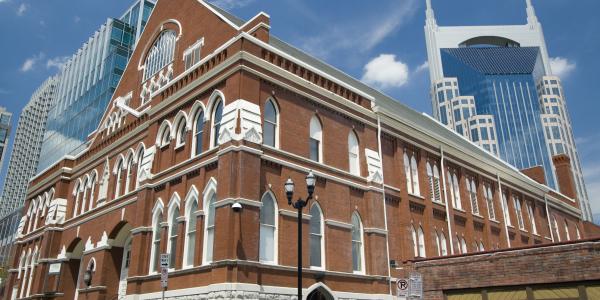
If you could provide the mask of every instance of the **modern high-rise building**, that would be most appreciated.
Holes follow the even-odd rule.
[[[110,18],[100,28],[67,63],[60,74],[55,104],[49,113],[47,126],[42,147],[41,157],[37,170],[39,172],[47,168],[66,155],[75,155],[85,149],[88,136],[96,129],[99,122],[128,62],[133,49],[143,30],[156,1],[144,0],[138,0],[118,19]]]
[[[1,173],[4,163],[4,157],[9,141],[10,134],[11,128],[11,123],[12,113],[8,112],[5,107],[0,107],[0,171]]]
[[[51,77],[44,82],[33,94],[29,102],[23,109],[19,118],[4,184],[2,195],[0,198],[0,217],[6,216],[23,205],[27,190],[29,180],[35,173],[37,164],[39,160],[40,151],[48,113],[53,102],[56,91],[57,83],[57,77]]]
[[[553,75],[542,28],[530,0],[526,0],[527,23],[522,25],[478,26],[438,26],[430,0],[427,1],[425,33],[430,71],[433,116],[448,127],[519,169],[526,169],[538,166],[544,167],[546,185],[557,189],[555,169],[552,163],[552,157],[559,154],[567,154],[571,160],[577,194],[585,219],[591,221],[591,211],[579,159],[574,142],[571,124],[560,79]]]

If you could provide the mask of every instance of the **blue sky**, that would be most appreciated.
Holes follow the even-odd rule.
[[[380,87],[384,92],[417,110],[430,113],[429,84],[423,28],[425,0],[380,0],[376,1],[342,0],[215,0],[214,2],[244,19],[249,19],[261,10],[271,15],[271,31],[280,38],[311,53],[351,75]],[[12,124],[16,125],[16,117],[35,89],[49,76],[56,73],[61,62],[76,51],[108,17],[118,17],[133,2],[128,0],[53,0],[49,1],[29,0],[0,0],[0,32],[3,42],[0,52],[0,105],[16,113]],[[532,0],[543,26],[550,56],[556,59],[555,70],[561,72],[588,188],[594,212],[600,213],[600,161],[600,139],[597,122],[597,113],[600,108],[595,77],[600,67],[597,51],[600,47],[600,19],[595,15],[600,9],[600,0]],[[525,0],[432,0],[439,25],[525,24]],[[390,67],[388,77],[373,71],[382,65]],[[8,162],[4,163],[0,179],[2,183]]]

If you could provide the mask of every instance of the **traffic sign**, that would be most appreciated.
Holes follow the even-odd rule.
[[[397,296],[400,297],[404,298],[408,297],[409,293],[409,280],[407,279],[401,278],[397,280]]]
[[[163,288],[167,288],[168,282],[168,272],[169,268],[170,254],[166,253],[167,254],[162,254],[160,255],[161,273],[161,287]]]

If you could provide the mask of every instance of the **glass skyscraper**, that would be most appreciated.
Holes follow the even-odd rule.
[[[4,164],[4,160],[6,149],[8,145],[10,135],[11,127],[11,120],[12,114],[5,109],[4,107],[0,107],[0,172],[1,172]]]
[[[37,173],[49,167],[66,155],[75,155],[82,151],[87,145],[88,136],[96,129],[105,110],[122,75],[136,43],[144,28],[156,1],[140,0],[130,7],[120,19],[109,19],[67,63],[59,76],[59,84],[55,101],[49,114]]]
[[[431,84],[432,109],[434,117],[446,126],[521,170],[539,166],[544,168],[546,185],[558,190],[552,156],[565,153],[570,157],[577,195],[584,219],[592,220],[590,206],[564,95],[559,78],[553,76],[542,28],[530,0],[526,0],[527,25],[475,26],[438,26],[430,0],[426,0],[426,20],[425,29]]]

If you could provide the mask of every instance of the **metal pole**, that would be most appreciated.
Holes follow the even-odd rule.
[[[303,204],[301,199],[298,203],[297,201],[298,209],[298,268],[298,300],[302,300],[302,212]]]
[[[161,299],[164,300],[165,296],[165,288],[162,289],[162,294]]]

